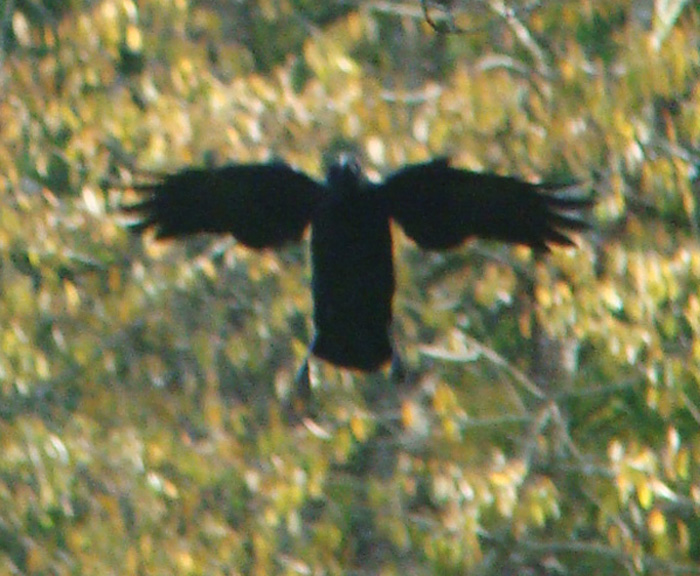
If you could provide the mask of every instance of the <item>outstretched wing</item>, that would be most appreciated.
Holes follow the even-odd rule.
[[[205,232],[231,234],[244,245],[254,248],[275,247],[290,241],[300,240],[312,217],[314,209],[324,192],[323,185],[282,162],[263,164],[231,164],[218,168],[189,168],[167,176],[155,183],[136,186],[136,191],[148,195],[143,201],[123,208],[127,212],[136,215],[141,219],[131,226],[137,232],[153,227],[158,238],[171,238]]]
[[[558,186],[532,184],[514,178],[474,172],[450,167],[447,159],[439,159],[427,163],[412,165],[393,173],[377,188],[386,200],[389,213],[418,245],[426,249],[441,250],[457,246],[470,237],[476,237],[526,245],[541,250],[548,250],[548,245],[575,245],[567,234],[585,229],[589,226],[574,213],[592,205],[591,199],[557,197],[551,194]]]

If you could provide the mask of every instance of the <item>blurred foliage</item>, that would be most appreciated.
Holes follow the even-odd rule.
[[[464,33],[438,35],[423,20],[419,3],[150,0],[4,1],[1,5],[0,138],[0,574],[700,574],[700,174],[700,5],[686,0],[630,3],[624,0],[523,3],[508,14],[498,2],[452,2],[451,16]],[[309,340],[311,307],[305,246],[252,254],[227,238],[201,238],[173,245],[128,236],[117,213],[134,177],[194,163],[281,157],[319,176],[325,152],[342,142],[353,142],[372,175],[447,152],[458,165],[539,179],[581,181],[598,195],[593,231],[580,239],[580,248],[537,259],[528,250],[481,243],[447,254],[424,254],[397,232],[396,332],[411,373],[398,388],[384,375],[360,376],[313,364],[317,416],[297,423],[286,421],[281,408]]]

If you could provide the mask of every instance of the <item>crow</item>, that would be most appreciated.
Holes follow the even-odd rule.
[[[254,249],[274,248],[301,240],[310,225],[314,335],[308,352],[339,367],[368,372],[377,371],[396,357],[390,336],[395,281],[390,223],[393,219],[420,248],[437,251],[458,247],[471,237],[497,240],[527,246],[546,253],[552,245],[575,246],[569,234],[587,229],[589,225],[576,214],[593,203],[589,198],[562,197],[555,192],[563,186],[530,183],[511,177],[476,172],[452,167],[446,157],[406,166],[377,184],[365,178],[355,157],[343,154],[329,169],[322,183],[280,161],[255,164],[230,164],[216,168],[188,168],[133,188],[146,197],[124,209],[138,218],[130,225],[137,233],[153,228],[158,239],[176,238],[201,233],[230,233],[239,243]]]

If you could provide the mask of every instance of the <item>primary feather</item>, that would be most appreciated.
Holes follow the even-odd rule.
[[[311,220],[313,211],[323,191],[323,186],[311,178],[281,162],[265,164],[233,164],[211,169],[190,168],[170,175],[152,184],[139,185],[135,188],[147,196],[144,201],[125,208],[128,212],[139,214],[142,219],[132,227],[138,232],[153,227],[158,238],[173,238],[203,232],[231,234],[242,243],[252,248],[276,247],[292,241],[299,241]]]

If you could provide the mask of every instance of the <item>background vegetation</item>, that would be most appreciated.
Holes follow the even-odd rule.
[[[246,574],[549,574],[700,574],[700,183],[700,5],[689,1],[445,2],[428,8],[442,35],[426,24],[419,1],[361,2],[139,0],[3,1],[0,10],[0,574]],[[535,179],[579,179],[598,196],[593,229],[579,244],[538,261],[528,250],[481,243],[445,255],[422,254],[397,231],[398,290],[395,329],[411,374],[398,388],[383,375],[360,376],[315,363],[316,416],[292,423],[280,410],[309,340],[311,307],[305,246],[252,254],[228,238],[199,238],[175,246],[129,236],[117,208],[130,195],[112,186],[144,173],[209,162],[252,161],[277,156],[321,176],[324,153],[346,143],[354,144],[375,177],[406,163],[449,153],[458,165]]]

